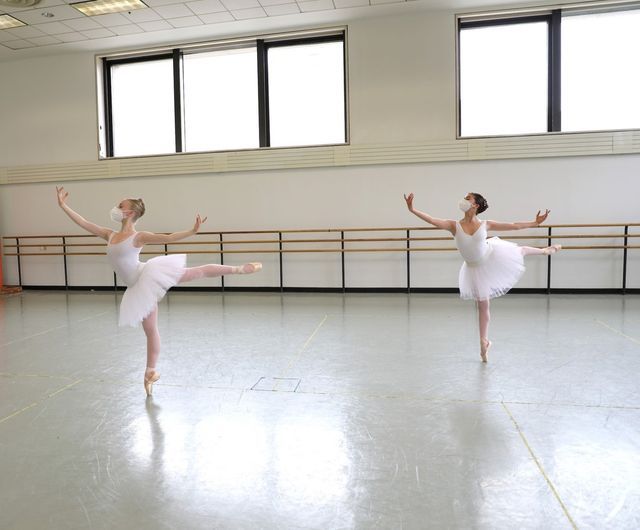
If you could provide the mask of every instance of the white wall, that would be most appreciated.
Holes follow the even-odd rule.
[[[95,159],[97,151],[96,101],[94,56],[90,54],[75,54],[63,56],[36,58],[0,64],[0,114],[2,118],[0,125],[0,167],[64,162]]]
[[[436,12],[429,15],[373,19],[349,25],[349,75],[351,118],[351,138],[353,144],[365,144],[382,142],[406,142],[455,138],[455,27],[453,13]]]
[[[629,222],[640,221],[638,172],[640,155],[619,156],[579,157],[295,170],[74,182],[66,183],[72,207],[96,222],[108,223],[108,210],[124,196],[144,197],[149,209],[138,229],[165,231],[188,228],[196,211],[210,216],[206,226],[215,230],[311,228],[418,225],[420,221],[406,212],[401,193],[414,190],[418,207],[440,217],[455,217],[457,199],[468,191],[480,191],[492,205],[486,217],[507,220],[528,220],[540,207],[552,209],[551,223]],[[351,135],[353,144],[392,143],[454,138],[455,132],[454,28],[451,14],[440,14],[361,20],[349,25],[349,52]],[[93,55],[82,54],[0,63],[0,117],[0,167],[94,160],[96,155],[95,73]],[[57,209],[53,184],[0,185],[0,233],[5,234],[79,233],[75,226]],[[554,259],[554,287],[619,287],[621,266],[617,251],[566,252]],[[353,286],[403,286],[405,271],[401,253],[385,255],[349,255],[347,259],[347,284]],[[338,254],[286,256],[285,284],[291,286],[339,286]],[[455,254],[425,254],[413,257],[412,284],[417,287],[455,286],[460,260]],[[61,276],[60,259],[33,258],[24,262],[24,283],[39,284],[57,283]],[[100,260],[85,258],[69,266],[72,285],[110,283],[110,272]],[[229,279],[228,285],[276,285],[278,280],[275,255],[264,255],[265,271],[258,276]],[[521,287],[544,287],[545,261],[532,258]],[[628,286],[640,287],[640,262],[632,251]],[[5,258],[6,283],[16,283],[15,261]]]

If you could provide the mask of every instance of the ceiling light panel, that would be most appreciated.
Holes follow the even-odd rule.
[[[17,19],[14,18],[9,15],[4,14],[0,16],[0,30],[25,26],[26,24]]]
[[[94,16],[112,13],[125,12],[147,8],[148,6],[140,0],[91,0],[91,1],[69,4],[74,8],[88,16]]]

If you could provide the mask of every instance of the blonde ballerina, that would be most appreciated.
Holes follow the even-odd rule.
[[[140,252],[145,244],[161,244],[174,243],[196,234],[207,218],[202,219],[198,213],[192,229],[168,234],[159,234],[143,231],[136,231],[135,224],[145,212],[145,206],[142,199],[124,199],[110,211],[111,220],[120,224],[120,230],[115,230],[97,225],[87,220],[70,208],[66,201],[69,195],[62,187],[56,187],[58,203],[61,208],[75,223],[88,232],[107,241],[107,257],[112,267],[127,287],[121,301],[119,315],[119,325],[136,327],[141,323],[147,339],[147,361],[144,378],[144,386],[147,396],[151,396],[153,384],[161,377],[156,368],[160,350],[160,337],[157,324],[158,303],[170,288],[178,284],[206,277],[214,277],[231,274],[246,274],[259,271],[263,266],[259,263],[248,263],[238,266],[211,264],[194,267],[186,267],[186,254],[176,254],[154,257],[145,262],[139,260]]]

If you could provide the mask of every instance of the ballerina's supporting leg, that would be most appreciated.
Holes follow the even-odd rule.
[[[147,340],[147,365],[144,378],[144,386],[148,397],[152,394],[152,385],[161,377],[155,369],[159,355],[161,342],[157,324],[157,318],[158,308],[156,306],[152,313],[143,320],[142,324]],[[207,277],[214,277],[229,274],[247,274],[256,272],[262,268],[261,263],[248,263],[240,266],[229,266],[213,264],[196,267],[186,268],[180,280],[180,283],[202,278]]]
[[[239,266],[233,266],[212,264],[186,268],[183,275],[180,279],[180,283],[191,281],[207,277],[217,277],[232,274],[248,274],[259,271],[263,266],[259,263],[247,263]]]
[[[142,325],[144,331],[147,339],[147,365],[144,378],[144,386],[148,397],[150,394],[151,396],[153,383],[157,381],[160,376],[155,369],[160,352],[161,343],[157,323],[158,306],[143,320]]]
[[[540,248],[524,246],[520,247],[523,256],[534,255],[548,255],[553,254],[560,250],[563,246],[557,244],[544,248]]]
[[[479,318],[479,327],[481,347],[481,357],[483,362],[487,362],[487,357],[491,342],[488,338],[488,333],[490,318],[490,304],[489,300],[479,300],[477,303]]]

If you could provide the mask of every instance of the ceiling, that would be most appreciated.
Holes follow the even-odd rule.
[[[263,33],[298,27],[308,27],[345,23],[356,18],[399,14],[414,10],[457,9],[473,9],[515,3],[507,0],[143,0],[150,7],[129,12],[88,17],[68,5],[79,0],[42,0],[30,7],[10,7],[4,4],[18,3],[20,0],[0,0],[0,14],[8,14],[28,25],[20,27],[0,30],[0,61],[79,51],[104,51],[152,46],[162,44],[191,42],[232,35]]]

